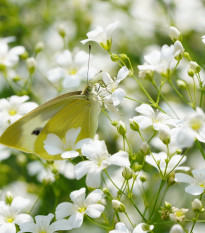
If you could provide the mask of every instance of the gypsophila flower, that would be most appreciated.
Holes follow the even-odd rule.
[[[109,231],[109,233],[131,233],[131,231],[129,231],[125,224],[121,222],[118,222],[115,226],[115,230]]]
[[[50,213],[46,216],[40,215],[36,216],[35,219],[36,223],[32,222],[27,222],[20,225],[20,229],[19,233],[25,233],[29,232],[34,233],[57,233],[57,231],[66,230],[70,230],[71,228],[69,222],[68,224],[68,220],[62,219],[56,221],[52,223],[51,222],[54,217],[54,215]]]
[[[32,110],[38,106],[36,103],[32,102],[26,102],[29,98],[29,97],[25,95],[23,96],[18,96],[14,95],[6,99],[7,98],[4,98],[0,99],[0,125],[1,131],[5,130],[9,125],[13,123],[24,115]]]
[[[25,222],[29,222],[32,221],[32,217],[24,212],[28,209],[29,205],[30,207],[30,202],[29,200],[19,196],[12,198],[8,201],[8,198],[6,203],[6,201],[0,201],[0,232],[3,233],[16,233],[16,229],[15,224],[19,225]]]
[[[0,161],[7,159],[10,157],[11,153],[10,149],[5,146],[0,144]]]
[[[48,134],[46,139],[44,142],[44,147],[48,154],[52,155],[56,155],[61,154],[61,157],[65,159],[66,158],[74,158],[78,156],[79,154],[78,150],[84,145],[82,144],[88,143],[91,139],[88,138],[77,141],[77,139],[80,133],[81,129],[80,127],[76,128],[73,128],[69,129],[65,135],[65,141],[58,137],[57,135],[53,134]]]
[[[97,26],[94,30],[87,33],[87,35],[88,39],[83,40],[80,42],[84,44],[90,41],[92,41],[96,42],[104,48],[104,49],[109,51],[111,47],[112,43],[112,37],[111,39],[112,33],[116,28],[117,28],[119,24],[118,22],[113,22],[115,23],[109,24],[104,30],[101,26]]]
[[[170,220],[176,222],[181,222],[185,220],[185,213],[188,212],[188,209],[183,208],[179,209],[175,207],[172,207],[172,213],[169,214]]]
[[[202,41],[205,45],[205,35],[204,35],[200,38],[202,38]]]
[[[189,175],[182,173],[177,173],[175,176],[176,183],[177,182],[187,183],[189,184],[185,189],[186,192],[193,195],[198,195],[202,194],[205,190],[205,168],[201,168],[203,169],[198,169],[192,170],[193,177],[192,177]]]
[[[183,233],[184,232],[182,227],[180,226],[182,225],[176,224],[174,225],[173,225],[169,233]]]
[[[105,207],[101,204],[98,203],[103,199],[103,194],[102,190],[98,189],[97,189],[93,191],[85,198],[85,194],[86,190],[85,188],[80,188],[82,189],[71,192],[70,196],[71,200],[74,203],[68,202],[64,202],[58,205],[56,209],[56,217],[58,220],[64,218],[69,217],[68,222],[71,228],[77,228],[81,226],[83,222],[83,219],[85,214],[92,218],[98,218],[104,210]]]
[[[132,233],[130,232],[135,233],[144,233],[149,232],[154,229],[154,226],[152,225],[150,225],[143,223],[138,224],[133,230],[134,231],[129,231],[125,224],[121,222],[118,222],[115,226],[115,230],[110,231],[109,233]]]
[[[111,165],[124,166],[129,166],[130,164],[127,152],[123,151],[120,151],[113,155],[110,155],[108,152],[104,141],[93,140],[89,142],[90,143],[84,145],[81,150],[82,155],[83,155],[88,159],[87,161],[83,161],[79,163],[75,166],[75,171],[76,179],[80,179],[87,174],[86,181],[87,186],[95,188],[99,187],[101,182],[101,172],[105,169]]]

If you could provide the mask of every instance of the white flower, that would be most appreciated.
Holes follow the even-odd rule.
[[[184,233],[183,229],[180,224],[177,224],[173,225],[169,233]]]
[[[143,223],[138,224],[135,228],[134,227],[133,233],[144,233],[149,232],[154,229],[154,225],[150,225]]]
[[[143,65],[139,65],[138,68],[140,71],[144,71],[148,70],[155,71],[165,76],[167,76],[167,75],[170,71],[176,64],[176,62],[175,58],[176,58],[181,55],[182,57],[183,51],[183,47],[181,43],[182,42],[176,41],[173,46],[172,44],[170,47],[167,45],[162,46],[161,51],[153,51],[151,54],[144,56],[145,64]]]
[[[2,129],[0,130],[2,130],[6,129],[9,125],[13,123],[24,115],[32,110],[38,106],[36,103],[32,102],[25,102],[30,98],[27,96],[18,96],[14,95],[10,97],[6,99],[7,98],[0,99],[0,126]]]
[[[176,27],[170,26],[169,31],[169,37],[174,41],[182,39],[181,38],[181,33],[180,32]]]
[[[117,28],[119,24],[118,22],[113,22],[115,23],[109,24],[104,30],[101,26],[97,26],[94,30],[87,33],[87,35],[88,39],[83,40],[80,42],[84,44],[90,41],[92,41],[96,42],[100,45],[106,50],[110,50],[112,44],[112,40],[111,36],[113,31]]]
[[[176,126],[178,121],[178,120],[172,118],[168,116],[168,115],[158,111],[155,113],[152,107],[146,104],[143,104],[141,105],[135,109],[137,112],[141,114],[142,115],[136,116],[132,119],[139,125],[140,129],[144,130],[150,126],[154,126],[152,127],[156,130],[159,130],[159,128],[165,126],[163,125],[167,125]]]
[[[125,95],[125,91],[121,88],[118,88],[119,83],[124,79],[126,78],[129,73],[129,71],[126,66],[123,66],[119,71],[117,75],[117,77],[114,81],[110,76],[109,73],[105,72],[103,74],[103,80],[106,85],[106,90],[105,94],[113,104],[115,106],[119,105],[122,100],[123,99]],[[106,106],[106,101],[105,104]]]
[[[30,222],[25,223],[21,225],[20,224],[20,229],[19,233],[29,232],[34,233],[54,233],[60,230],[69,230],[71,229],[69,223],[68,225],[68,220],[63,219],[56,221],[53,223],[51,223],[52,219],[53,219],[54,215],[50,213],[46,216],[40,215],[36,216],[35,219],[36,223]]]
[[[187,119],[185,121],[184,125],[179,132],[177,138],[178,146],[179,144],[180,148],[191,147],[195,140],[196,139],[197,139],[201,142],[205,143],[205,115],[201,108],[197,107],[195,112],[191,113]]]
[[[203,169],[198,169],[192,170],[193,177],[190,176],[186,174],[182,173],[177,173],[175,176],[176,183],[177,182],[181,182],[190,184],[185,188],[185,190],[186,192],[193,195],[198,195],[202,194],[205,190],[205,168],[201,168]]]
[[[44,147],[48,154],[52,155],[56,155],[61,154],[61,157],[64,158],[74,158],[78,156],[79,154],[78,150],[84,145],[82,144],[88,143],[91,139],[88,138],[77,141],[77,139],[80,133],[81,129],[80,127],[76,128],[73,128],[69,129],[65,135],[65,140],[64,140],[60,138],[55,134],[48,134],[46,139],[44,142]]]
[[[79,51],[73,56],[69,50],[64,50],[63,52],[56,56],[56,63],[60,66],[49,70],[49,71],[47,75],[48,79],[52,82],[57,82],[63,79],[62,83],[64,88],[74,88],[79,87],[80,84],[83,79],[86,80],[87,76],[87,72],[88,68],[87,69],[87,64],[89,57],[87,53],[83,51]],[[96,71],[93,67],[89,67],[89,75],[88,79],[89,79],[95,75]]]
[[[186,159],[185,155],[182,159],[182,155],[177,155],[177,154],[172,156],[167,165],[166,162],[168,160],[167,153],[163,152],[155,153],[153,151],[152,155],[146,156],[146,162],[158,169],[159,169],[156,163],[156,162],[160,164],[159,165],[161,171],[163,175],[164,176],[168,174],[172,171],[177,170],[188,170],[186,169],[188,168],[184,167],[179,166],[186,161]]]
[[[200,38],[202,38],[202,41],[205,45],[205,35],[204,35]]]
[[[25,210],[29,207],[30,203],[30,201],[29,200],[19,196],[16,197],[12,199],[10,204],[6,204],[4,201],[0,201],[0,232],[3,233],[16,233],[16,229],[15,224],[19,225],[25,222],[27,222],[32,221],[32,217],[29,215],[24,213]]]
[[[71,192],[70,197],[73,203],[69,202],[65,202],[58,205],[56,209],[56,218],[59,219],[65,218],[69,216],[68,222],[72,229],[73,228],[77,228],[81,226],[83,222],[83,219],[85,214],[92,218],[98,218],[104,210],[105,207],[99,203],[102,199],[103,198],[103,194],[102,190],[98,189],[97,189],[93,191],[85,198],[85,194],[86,190],[85,188],[80,188],[82,189]]]
[[[25,48],[22,46],[17,46],[10,49],[9,48],[8,43],[10,42],[9,40],[5,40],[1,39],[0,42],[0,66],[7,67],[12,67],[16,65],[18,63],[19,59],[19,55],[23,54],[25,52]]]
[[[87,160],[88,161],[83,161],[79,163],[75,166],[75,171],[76,179],[80,179],[81,178],[85,175],[87,174],[86,181],[87,186],[96,188],[100,186],[101,180],[101,172],[109,166],[111,165],[124,166],[129,166],[130,164],[127,152],[123,151],[119,151],[119,152],[115,154],[110,156],[108,152],[104,141],[93,140],[86,144],[84,145],[81,150],[82,155],[86,156]]]
[[[181,222],[185,220],[185,213],[188,212],[188,209],[183,208],[179,209],[175,207],[172,207],[172,213],[169,214],[170,219],[171,221],[175,221],[176,223],[176,221]]]
[[[10,149],[9,148],[5,146],[0,144],[0,161],[4,160],[10,157],[11,153]]]
[[[118,222],[115,226],[115,230],[110,231],[109,233],[131,233],[131,231],[129,231],[125,224],[121,222]]]

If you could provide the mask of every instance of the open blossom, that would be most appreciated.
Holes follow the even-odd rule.
[[[118,222],[115,226],[115,230],[110,231],[109,233],[132,233],[130,232],[135,233],[144,233],[149,232],[154,229],[154,226],[152,225],[150,225],[143,223],[138,224],[133,230],[134,231],[131,231],[127,228],[125,224],[121,222]]]
[[[169,214],[170,220],[176,222],[181,222],[185,220],[185,213],[188,212],[188,209],[183,208],[179,209],[175,207],[172,207],[172,213]]]
[[[68,50],[64,50],[64,51],[56,56],[55,60],[58,65],[59,66],[50,70],[49,70],[47,75],[48,79],[52,82],[57,82],[62,80],[62,84],[64,88],[76,88],[80,86],[81,81],[86,79],[87,77],[87,69],[88,71],[87,65],[89,54],[83,51],[79,51],[74,55]],[[89,67],[89,71],[88,76],[89,74],[89,79],[95,75],[96,71],[93,67]]]
[[[78,163],[75,167],[75,171],[76,179],[80,179],[87,174],[86,181],[87,186],[95,188],[99,187],[101,182],[101,172],[109,166],[111,165],[124,166],[129,166],[130,164],[128,156],[128,153],[124,151],[120,151],[113,155],[110,155],[108,152],[104,141],[93,140],[86,144],[84,145],[81,150],[82,155],[84,155],[88,160]]]
[[[189,175],[182,173],[177,173],[175,176],[176,183],[177,182],[187,183],[189,184],[185,189],[186,192],[193,195],[198,195],[202,194],[205,190],[205,168],[201,169],[198,169],[192,170],[193,177]]]
[[[110,50],[112,44],[112,40],[111,35],[112,37],[112,32],[117,28],[119,24],[118,22],[113,22],[115,23],[110,24],[104,29],[100,26],[98,26],[93,30],[87,33],[87,35],[88,39],[83,40],[80,42],[84,44],[90,41],[92,41],[96,42],[100,45],[106,50]]]
[[[104,95],[104,101],[105,105],[109,110],[109,105],[107,106],[106,103],[110,103],[110,102],[115,106],[119,105],[125,95],[125,91],[121,88],[118,87],[119,83],[127,77],[129,73],[129,71],[126,66],[123,66],[119,71],[117,75],[117,78],[113,80],[110,76],[109,73],[105,72],[103,74],[103,80],[106,85],[106,86],[105,90],[101,92],[101,95]]]
[[[25,212],[30,205],[30,201],[29,200],[19,196],[15,197],[11,197],[9,204],[3,201],[0,201],[0,232],[3,233],[16,233],[16,229],[15,224],[19,225],[25,222],[29,222],[32,221],[32,217],[29,215],[25,213]]]
[[[82,189],[71,192],[70,196],[71,200],[74,203],[68,202],[64,202],[58,205],[56,209],[56,217],[58,220],[64,218],[69,217],[68,222],[71,228],[77,228],[81,226],[83,222],[83,219],[85,214],[92,218],[98,218],[104,210],[106,208],[101,204],[98,203],[103,199],[103,194],[102,190],[98,189],[97,189],[93,191],[86,197],[85,196],[86,189],[84,188],[80,188]]]
[[[195,139],[197,139],[202,142],[205,143],[205,114],[201,108],[197,107],[195,112],[194,112],[190,114],[189,115],[187,119],[185,119],[184,125],[179,132],[177,138],[178,145],[182,148],[189,147],[194,143]]]
[[[178,155],[178,154],[172,156],[167,165],[166,160],[167,162],[167,158],[168,160],[167,153],[163,152],[155,153],[153,151],[152,155],[146,156],[146,162],[158,169],[159,169],[156,163],[157,162],[163,175],[164,176],[168,174],[172,171],[177,170],[184,170],[186,171],[190,169],[187,167],[185,167],[179,166],[186,161],[186,156],[182,157],[182,155]]]
[[[148,70],[155,71],[165,76],[167,76],[167,75],[170,71],[176,64],[176,59],[182,58],[184,50],[182,45],[180,41],[177,41],[174,43],[175,44],[170,46],[166,45],[162,46],[161,51],[153,51],[151,54],[144,56],[145,64],[143,65],[139,65],[138,68],[140,71],[144,71]]]
[[[135,109],[141,115],[133,117],[133,119],[132,120],[138,124],[140,129],[144,130],[150,126],[154,126],[152,127],[156,130],[159,130],[159,128],[164,126],[165,125],[177,126],[178,120],[172,118],[166,114],[159,111],[157,111],[155,112],[152,107],[146,104],[143,104],[141,105]]]
[[[12,41],[8,38],[9,39],[0,39],[0,66],[3,67],[11,67],[15,66],[18,62],[19,60],[19,55],[23,54],[25,52],[25,48],[22,46],[17,46],[10,49],[8,45],[9,41],[10,42]]]
[[[20,229],[19,233],[25,233],[29,232],[34,233],[57,233],[57,231],[62,230],[70,230],[71,228],[67,220],[64,219],[58,220],[52,223],[51,222],[54,217],[54,215],[50,213],[46,216],[40,215],[36,216],[35,219],[36,223],[32,222],[27,222],[20,225]]]
[[[26,102],[29,98],[29,97],[25,95],[23,96],[18,96],[14,95],[6,99],[7,98],[4,98],[0,99],[0,126],[2,131],[6,129],[9,125],[13,123],[24,115],[32,110],[38,106],[36,103],[32,102]]]
[[[73,128],[69,129],[65,135],[65,142],[55,134],[48,134],[46,139],[44,142],[44,147],[48,154],[52,155],[56,155],[61,154],[61,157],[64,158],[74,158],[78,156],[79,154],[78,150],[84,145],[82,144],[88,143],[91,139],[88,138],[77,141],[77,139],[80,133],[81,129],[80,127],[76,128]]]

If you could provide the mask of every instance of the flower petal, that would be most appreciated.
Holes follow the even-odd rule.
[[[85,215],[86,213],[89,217],[93,218],[97,218],[100,217],[101,213],[104,211],[105,207],[103,205],[99,204],[92,204],[88,206],[85,212]]]
[[[130,166],[129,158],[128,157],[128,153],[124,151],[120,151],[116,153],[108,158],[108,161],[111,163],[109,164],[120,166]]]
[[[185,189],[186,192],[193,195],[199,195],[203,193],[204,192],[204,188],[203,188],[198,185],[188,185]]]
[[[55,214],[56,216],[57,221],[58,219],[62,219],[69,216],[73,214],[73,204],[69,202],[62,202],[64,203],[60,203],[56,208]]]

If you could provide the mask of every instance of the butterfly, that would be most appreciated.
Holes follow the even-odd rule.
[[[52,155],[48,154],[44,147],[44,142],[49,133],[56,134],[59,138],[63,139],[67,131],[72,128],[76,128],[80,127],[81,129],[77,139],[78,141],[85,138],[93,138],[96,132],[98,124],[98,116],[100,112],[100,104],[95,95],[92,91],[92,87],[88,85],[88,87],[83,91],[70,92],[59,96],[51,100],[36,108],[9,126],[0,137],[0,143],[9,147],[20,150],[25,152],[37,154],[39,156],[44,159],[51,160],[55,160],[62,159],[60,155]]]

